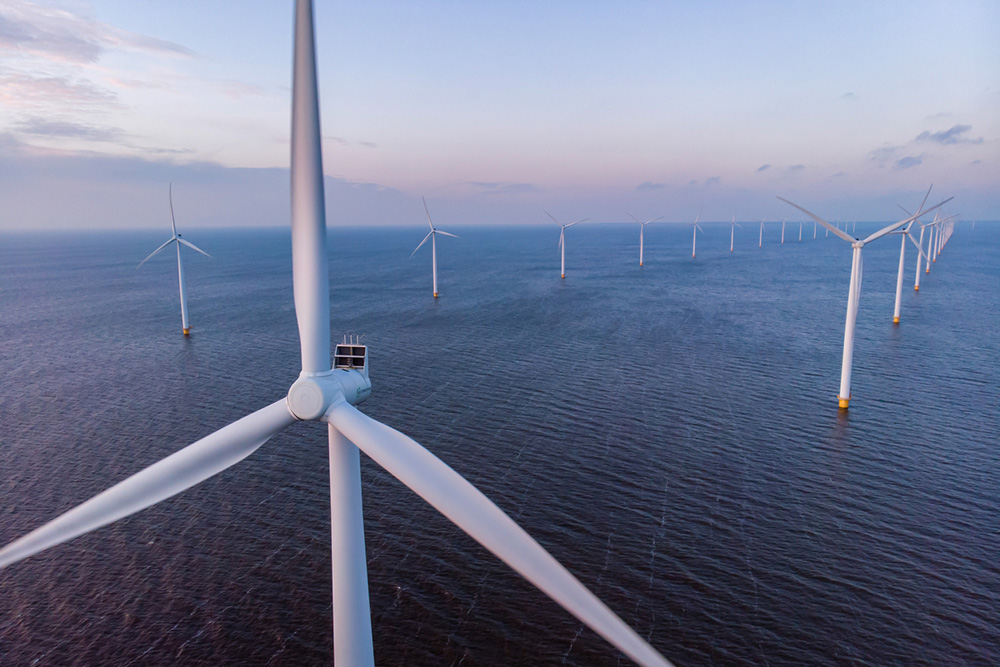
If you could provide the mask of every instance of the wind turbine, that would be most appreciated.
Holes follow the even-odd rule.
[[[702,231],[704,234],[703,230],[698,223],[700,219],[700,212],[693,224],[693,233],[692,254],[692,258],[696,258],[695,257],[696,235],[698,231]]]
[[[731,238],[730,251],[733,252],[734,244],[734,233],[735,227],[743,228],[735,222],[735,213],[731,225]]]
[[[898,325],[900,321],[903,278],[904,271],[906,242],[908,238],[917,246],[918,251],[918,255],[923,253],[923,249],[916,239],[911,235],[909,231],[914,222],[912,220],[909,224],[893,233],[897,233],[901,235],[901,244],[898,268],[894,307],[893,324]],[[920,206],[917,210],[921,210],[926,203],[928,197],[933,186],[931,184]],[[912,215],[906,209],[900,206],[907,215]]]
[[[562,224],[546,211],[544,211],[553,221],[561,227],[560,235],[558,244],[561,252],[561,278],[565,279],[565,230],[572,226],[589,220],[589,218],[582,219],[568,224]]]
[[[172,203],[172,182],[168,186],[168,197],[170,206],[172,237],[156,249],[136,267],[139,268],[150,259],[168,247],[171,243],[176,243],[178,273],[183,336],[190,336],[190,326],[188,316],[182,259],[180,248],[182,244],[210,258],[210,255],[181,237],[176,228]]]
[[[862,273],[862,264],[861,249],[867,244],[917,219],[928,212],[938,208],[951,199],[946,200],[929,209],[918,211],[917,214],[901,221],[893,223],[863,239],[857,239],[803,208],[781,197],[777,197],[806,214],[841,238],[851,243],[853,248],[852,265],[845,328],[840,390],[838,396],[840,408],[847,410],[851,396],[850,385],[852,368],[854,333],[859,303]]]
[[[311,0],[297,0],[295,15],[291,159],[292,248],[293,294],[300,339],[302,370],[285,397],[195,442],[0,549],[1,568],[162,501],[237,464],[295,421],[317,421],[327,425],[330,463],[334,639],[335,663],[342,667],[374,665],[362,509],[359,449],[442,513],[456,525],[636,662],[646,665],[670,664],[481,492],[425,448],[403,434],[361,413],[354,406],[371,395],[367,348],[353,341],[337,346],[335,355],[330,354],[330,302],[321,145]]]
[[[636,223],[640,224],[640,248],[639,263],[640,267],[643,266],[644,233],[644,227],[649,224],[661,220],[663,216],[643,222],[639,221],[636,217],[629,213],[628,214]],[[562,244],[562,234],[560,241]]]
[[[432,264],[433,286],[433,297],[438,299],[437,274],[436,245],[436,235],[439,234],[450,237],[459,238],[458,236],[441,230],[437,230],[433,225],[425,199],[422,196],[422,199],[430,228],[430,232],[424,238],[411,254],[411,258],[429,238],[432,243]]]

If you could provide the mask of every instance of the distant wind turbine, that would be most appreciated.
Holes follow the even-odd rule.
[[[759,247],[759,248],[762,247],[762,239],[764,228],[764,223],[765,219],[762,219],[760,225]]]
[[[190,331],[182,259],[180,248],[182,244],[210,258],[210,255],[181,237],[176,228],[172,203],[172,182],[168,186],[168,197],[170,206],[172,237],[156,249],[139,264],[137,268],[141,267],[147,261],[173,243],[176,243],[180,301],[182,320],[182,330],[184,336],[189,336]]]
[[[923,253],[922,247],[910,233],[909,231],[914,223],[912,220],[910,223],[895,232],[901,235],[901,243],[897,275],[897,282],[895,296],[893,322],[896,326],[900,323],[903,280],[904,272],[906,243],[907,239],[913,242],[917,247],[918,251],[918,255]],[[931,191],[933,185],[931,185],[917,210],[922,210]],[[907,215],[913,215],[901,206],[900,206]]]
[[[451,237],[460,238],[453,234],[436,229],[433,225],[425,199],[422,197],[423,203],[427,217],[430,231],[424,238],[411,254],[411,258],[429,238],[432,243],[432,263],[433,285],[433,297],[438,299],[437,272],[436,247],[436,235],[439,234]]]
[[[663,216],[654,219],[646,220],[645,222],[639,221],[636,217],[629,213],[628,214],[634,221],[640,225],[640,244],[639,263],[640,267],[643,266],[644,235],[644,227],[649,224],[661,220]],[[561,243],[562,241],[562,235],[561,237]]]
[[[696,235],[698,231],[703,231],[703,230],[698,223],[700,219],[700,212],[693,224],[693,235],[692,254],[692,258],[696,258],[695,257]]]
[[[666,666],[670,664],[516,523],[466,479],[417,442],[355,408],[371,394],[367,348],[353,340],[331,349],[328,255],[312,10],[310,0],[297,0],[295,16],[291,143],[291,230],[293,295],[300,340],[301,372],[285,396],[161,460],[0,549],[0,569],[154,505],[220,473],[248,457],[273,437],[298,421],[319,422],[328,434],[332,553],[334,663],[342,667],[370,667],[374,664],[361,487],[360,451],[443,514],[450,521],[634,661],[643,665]],[[214,397],[220,405],[227,397]]]
[[[951,199],[946,200],[929,209],[919,211],[916,215],[887,226],[864,239],[858,239],[844,232],[807,210],[781,197],[777,198],[800,210],[844,240],[852,244],[853,250],[852,267],[845,328],[840,390],[838,396],[840,409],[845,409],[849,407],[854,339],[854,334],[860,295],[862,272],[862,262],[861,249],[867,244],[917,219],[930,211],[938,208]]]
[[[742,227],[735,222],[735,213],[731,225],[731,238],[730,251],[733,252],[734,246],[734,231],[736,227],[740,227],[742,230]]]
[[[561,252],[561,278],[565,279],[565,230],[572,226],[589,220],[589,218],[582,219],[575,222],[564,224],[561,223],[549,213],[543,210],[555,223],[561,227],[560,235],[558,244]]]

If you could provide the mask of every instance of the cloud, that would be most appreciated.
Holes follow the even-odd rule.
[[[467,182],[467,184],[477,189],[480,194],[494,195],[505,194],[521,194],[539,192],[540,188],[533,184],[527,183],[510,183],[488,182]]]
[[[652,191],[664,189],[667,185],[664,183],[658,183],[647,181],[636,186],[635,191]]]
[[[76,81],[64,76],[35,76],[18,72],[8,72],[0,76],[0,104],[9,110],[37,110],[55,105],[79,110],[83,108],[95,109],[105,109],[109,106],[118,106],[117,96],[111,91],[86,81]]]
[[[947,130],[932,133],[929,131],[924,131],[916,137],[915,141],[930,141],[944,145],[965,144],[980,144],[984,142],[984,138],[970,139],[962,136],[973,128],[971,125],[963,125],[959,124],[954,126]]]
[[[763,164],[763,165],[756,169],[754,173],[760,173],[767,170],[771,168],[771,164]]]
[[[48,60],[86,64],[94,64],[107,49],[153,52],[175,56],[192,56],[191,51],[177,44],[126,31],[67,10],[39,6],[22,0],[6,0],[0,8],[0,50],[38,56]]]
[[[841,99],[848,100],[853,100],[857,99],[857,96],[852,92],[845,92],[841,97]]]
[[[923,159],[922,155],[918,156],[908,156],[901,158],[894,163],[894,169],[905,169],[917,166],[921,164]]]
[[[119,128],[88,125],[66,121],[53,120],[39,117],[32,117],[15,125],[16,132],[38,136],[85,139],[91,141],[106,142],[115,141],[121,138],[123,133]]]
[[[893,158],[902,147],[900,146],[888,146],[873,150],[868,154],[867,159],[873,161],[884,163]]]
[[[718,185],[721,183],[721,176],[713,176],[708,178],[705,182],[705,186],[708,187]]]
[[[805,165],[801,164],[796,164],[788,167],[787,170],[790,174],[791,173],[797,172],[805,170]]]

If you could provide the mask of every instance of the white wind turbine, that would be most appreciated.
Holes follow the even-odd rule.
[[[334,640],[335,664],[342,666],[373,666],[373,656],[362,507],[359,448],[455,524],[637,663],[648,665],[670,664],[481,492],[425,448],[403,434],[363,414],[353,406],[371,395],[366,348],[355,343],[338,345],[331,368],[329,281],[319,115],[311,0],[297,0],[295,16],[291,158],[293,294],[301,347],[302,372],[284,397],[178,451],[0,549],[1,568],[155,504],[209,478],[244,459],[279,432],[299,420],[327,424],[330,462]]]
[[[938,208],[951,199],[946,200],[929,209],[918,211],[917,214],[901,221],[893,223],[863,239],[857,239],[803,208],[781,197],[777,197],[806,214],[841,238],[851,243],[853,248],[852,265],[845,328],[840,390],[838,396],[840,409],[847,409],[849,405],[853,354],[854,334],[860,295],[862,272],[862,264],[861,249],[867,244],[917,219],[928,212]]]
[[[734,246],[734,231],[736,227],[740,227],[742,230],[742,227],[735,222],[735,213],[733,219],[731,223],[731,238],[730,251],[733,252]]]
[[[438,299],[437,274],[436,245],[436,235],[439,234],[450,237],[459,238],[458,236],[435,228],[432,222],[426,202],[422,196],[423,203],[427,217],[430,231],[418,245],[411,254],[411,258],[429,238],[432,243],[432,265],[433,287],[433,297]]]
[[[909,224],[893,233],[901,234],[901,244],[898,268],[894,307],[893,323],[899,325],[901,314],[901,306],[906,244],[907,239],[914,243],[918,250],[918,265],[919,263],[919,255],[923,254],[923,250],[921,246],[917,241],[910,233],[910,229],[914,223],[912,220]],[[931,184],[920,206],[917,210],[921,210],[926,203],[928,197],[933,186]],[[911,215],[911,213],[901,206],[900,206],[907,215]]]
[[[173,243],[176,243],[178,273],[183,336],[188,336],[190,332],[182,259],[180,248],[182,244],[210,258],[210,255],[181,237],[176,228],[172,203],[172,182],[168,187],[168,197],[170,206],[172,233],[172,237],[156,249],[136,267],[139,268],[150,259]]]
[[[564,224],[560,223],[556,218],[546,211],[544,211],[553,221],[561,227],[560,235],[558,244],[561,252],[561,278],[565,279],[565,230],[572,226],[589,220],[589,218],[582,219],[575,222]]]
[[[640,244],[639,263],[640,267],[643,266],[644,235],[644,227],[649,224],[661,220],[663,216],[653,219],[647,220],[644,222],[640,221],[631,214],[627,214],[637,223],[640,224]],[[562,234],[560,241],[562,244]]]
[[[696,239],[696,235],[698,231],[702,231],[704,234],[703,230],[698,223],[700,219],[700,213],[699,213],[694,223],[692,223],[693,227],[692,255],[692,258],[695,258]]]

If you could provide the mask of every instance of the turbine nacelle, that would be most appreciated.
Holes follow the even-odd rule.
[[[336,345],[334,356],[334,366],[330,371],[319,373],[311,373],[303,371],[290,388],[286,399],[289,410],[297,419],[305,421],[318,420],[333,408],[345,401],[349,404],[356,405],[367,399],[371,394],[371,383],[368,371],[368,355],[366,346],[354,343],[345,343]]]

